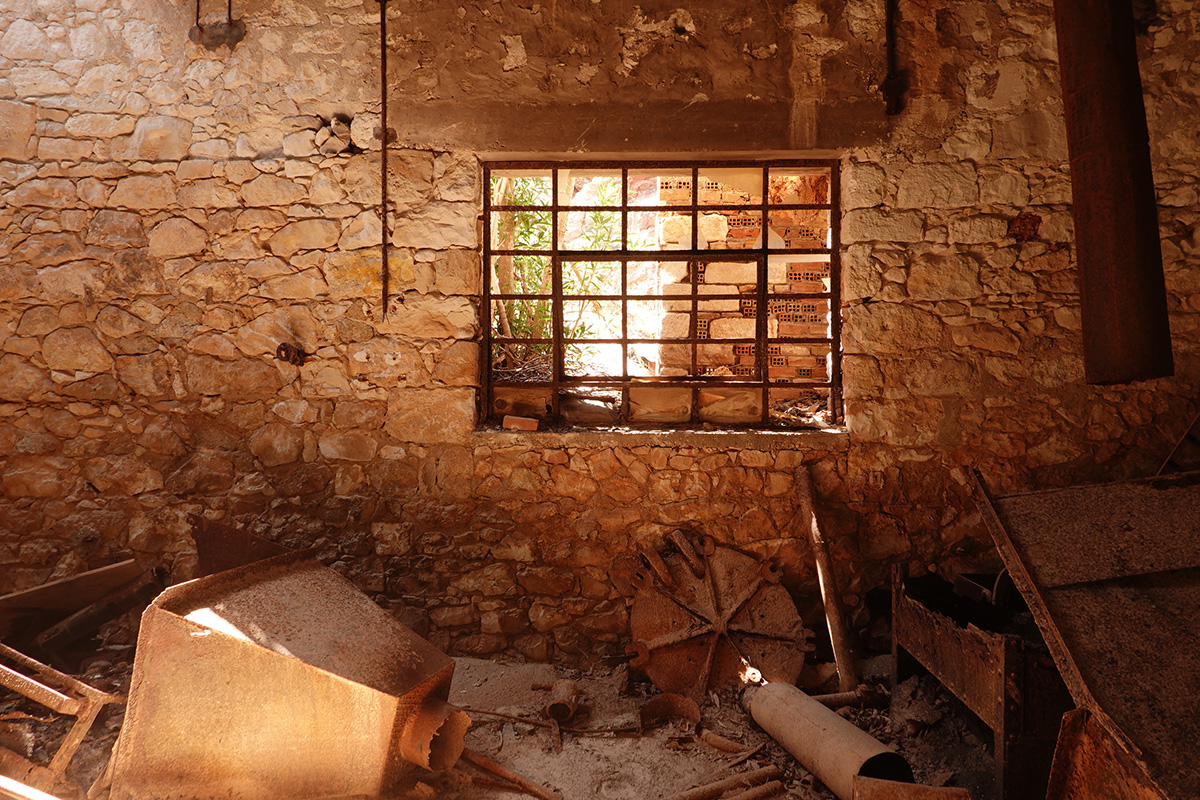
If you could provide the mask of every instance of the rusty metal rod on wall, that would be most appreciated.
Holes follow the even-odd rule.
[[[1073,198],[1074,246],[1079,271],[1085,376],[1088,383],[1108,384],[1170,376],[1174,373],[1148,131],[1136,52],[1134,22],[1131,0],[1055,0],[1054,6]]]
[[[388,133],[387,50],[387,0],[377,0],[380,4],[380,43],[381,47],[380,70],[381,116],[381,156],[381,201],[380,210],[381,232],[381,286],[382,316],[385,320],[388,312],[390,272],[388,247],[389,241],[388,214]]]

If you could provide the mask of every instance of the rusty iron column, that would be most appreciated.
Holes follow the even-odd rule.
[[[1072,182],[1076,256],[1079,269],[1086,381],[1095,384],[1121,383],[1173,375],[1173,365],[1160,242],[1145,111],[1138,67],[1131,0],[1055,0],[1055,18]]]

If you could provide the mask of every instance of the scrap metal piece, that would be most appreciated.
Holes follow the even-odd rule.
[[[188,517],[193,528],[192,535],[196,545],[198,566],[198,577],[214,574],[293,551],[277,543],[252,534],[197,515],[193,514]]]
[[[810,472],[807,466],[801,465],[796,469],[795,480],[801,506],[801,513],[807,518],[808,536],[812,550],[832,648],[835,658],[839,681],[839,692],[851,692],[859,685],[859,672],[853,650],[852,639],[834,573],[825,535],[816,513],[815,500]]]
[[[1107,733],[1089,712],[1079,709],[1064,715],[1059,741],[1054,756],[1054,761],[1045,800],[1087,800],[1108,796],[1113,787],[1121,787],[1120,800],[1162,800],[1163,794],[1147,773],[1145,764],[1116,738]]]
[[[917,600],[916,582],[905,583],[903,567],[895,566],[892,586],[893,686],[910,673],[909,664],[915,659],[993,731],[996,793],[999,798],[1043,797],[1050,770],[1053,748],[1062,714],[1072,707],[1070,695],[1044,648],[1017,636],[991,632],[973,624],[963,624]],[[931,580],[957,602],[949,584],[936,577]],[[926,594],[932,594],[928,584],[924,585]]]
[[[550,696],[544,710],[545,716],[559,723],[569,722],[575,715],[578,708],[579,694],[579,687],[576,681],[566,679],[560,679],[553,684],[550,691]]]
[[[50,667],[8,646],[0,644],[0,658],[16,665],[21,671],[0,662],[0,685],[48,708],[58,714],[75,716],[76,720],[48,764],[37,764],[5,748],[0,748],[0,771],[11,778],[28,783],[36,789],[49,790],[63,776],[70,762],[104,706],[125,701],[124,697],[104,692]]]
[[[780,777],[782,773],[777,765],[772,764],[761,768],[744,772],[681,792],[672,795],[662,800],[713,800],[734,789],[758,786]]]
[[[101,626],[139,605],[147,603],[161,591],[166,572],[161,567],[147,572],[105,595],[94,602],[46,629],[34,638],[34,645],[55,661],[61,649],[74,642],[97,631]]]
[[[742,685],[748,668],[758,670],[765,679],[795,682],[803,665],[805,653],[812,650],[811,632],[805,629],[788,592],[778,584],[778,574],[751,557],[730,548],[713,546],[711,542],[701,542],[699,547],[690,544],[685,551],[678,547],[666,556],[646,558],[651,568],[634,577],[636,590],[629,620],[633,641],[626,650],[635,657],[629,665],[644,672],[661,691],[700,698],[713,688]]]
[[[743,705],[758,724],[841,800],[853,800],[855,777],[860,775],[910,783],[913,779],[911,768],[904,757],[792,685],[778,682],[769,682],[762,686],[751,686],[743,697]]]
[[[137,578],[143,571],[133,558],[124,561],[84,572],[70,577],[48,582],[38,586],[10,593],[0,598],[0,637],[7,637],[14,629],[14,623],[21,621],[20,628],[33,627],[25,624],[32,618],[42,618],[41,625],[49,624],[98,600],[109,592]]]
[[[967,789],[959,787],[936,787],[886,780],[859,775],[854,777],[853,800],[971,800],[971,795]]]
[[[243,799],[277,797],[302,798],[355,795],[376,796],[393,788],[413,764],[437,771],[449,769],[459,759],[470,717],[446,703],[455,662],[388,615],[342,576],[297,552],[171,587],[162,593],[144,613],[136,652],[128,712],[115,749],[111,799],[116,800],[157,800],[168,797]]]
[[[1161,797],[1200,798],[1200,766],[1193,744],[1200,741],[1200,691],[1196,690],[1196,664],[1200,663],[1200,536],[1200,471],[1134,481],[993,497],[978,472],[974,473],[976,500],[1010,575],[1023,596],[1077,705],[1090,713],[1097,736],[1105,736],[1140,763]],[[1060,750],[1069,744],[1060,737]]]

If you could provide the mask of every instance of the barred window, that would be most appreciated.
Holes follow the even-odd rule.
[[[510,415],[537,417],[548,425],[679,427],[813,427],[840,419],[838,220],[838,164],[834,159],[759,162],[597,162],[583,163],[497,162],[485,164],[484,241],[487,368],[483,415],[491,421]]]

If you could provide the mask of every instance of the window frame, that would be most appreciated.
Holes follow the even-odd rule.
[[[497,422],[505,415],[493,411],[496,387],[549,388],[550,403],[544,423],[583,429],[591,427],[670,428],[689,430],[702,428],[786,430],[798,428],[771,422],[770,390],[784,388],[826,389],[829,418],[837,425],[843,420],[842,391],[840,288],[840,161],[835,158],[785,159],[655,160],[500,160],[483,162],[482,323],[479,418],[484,425]],[[698,279],[691,279],[691,300],[689,334],[686,338],[644,339],[629,337],[627,302],[653,298],[628,292],[629,262],[687,262],[689,271],[708,263],[755,262],[757,272],[754,339],[711,339],[697,334],[698,299],[745,299],[745,294],[698,294]],[[543,341],[493,336],[493,301],[514,299],[513,293],[493,292],[493,260],[498,257],[535,254],[549,257],[552,283],[549,295],[552,311],[552,371],[549,381],[506,381],[493,377],[493,342]],[[621,344],[624,365],[621,376],[583,377],[565,375],[564,302],[573,298],[563,291],[562,264],[588,261],[621,263],[620,291],[612,295],[596,295],[591,299],[622,302]],[[692,373],[697,373],[696,354],[701,343],[752,344],[756,375],[629,376],[628,345],[644,341],[686,345],[692,349]],[[582,251],[560,249],[560,220],[565,213],[609,210],[620,215],[620,248]],[[700,214],[717,211],[754,211],[762,221],[761,246],[742,249],[699,248]],[[667,212],[685,214],[690,218],[691,247],[679,249],[629,250],[629,214],[638,212]],[[771,299],[815,299],[829,304],[828,336],[821,337],[770,337],[767,328]],[[829,291],[774,293],[768,291],[768,257],[815,254],[829,257]],[[825,210],[829,213],[828,247],[773,248],[768,233],[772,211]],[[493,248],[493,216],[497,213],[535,210],[550,213],[550,251]],[[770,348],[774,344],[825,344],[830,348],[827,380],[773,380],[770,375]],[[699,181],[705,171],[723,169],[760,169],[763,183],[759,203],[713,204],[699,202]],[[630,420],[630,389],[650,386],[691,388],[690,420],[676,422],[653,422]],[[685,205],[630,205],[628,173],[654,170],[672,173],[690,170],[691,202]],[[698,391],[703,388],[751,388],[760,390],[761,418],[751,423],[714,423],[701,417]],[[620,172],[620,200],[617,205],[589,206],[564,204],[560,189],[560,170]],[[826,204],[770,203],[769,182],[773,169],[826,169],[830,185]],[[618,420],[592,425],[563,419],[560,400],[571,386],[620,389],[621,401]],[[492,174],[511,171],[550,172],[552,202],[547,206],[493,205]],[[611,343],[606,339],[587,339],[597,343]]]

